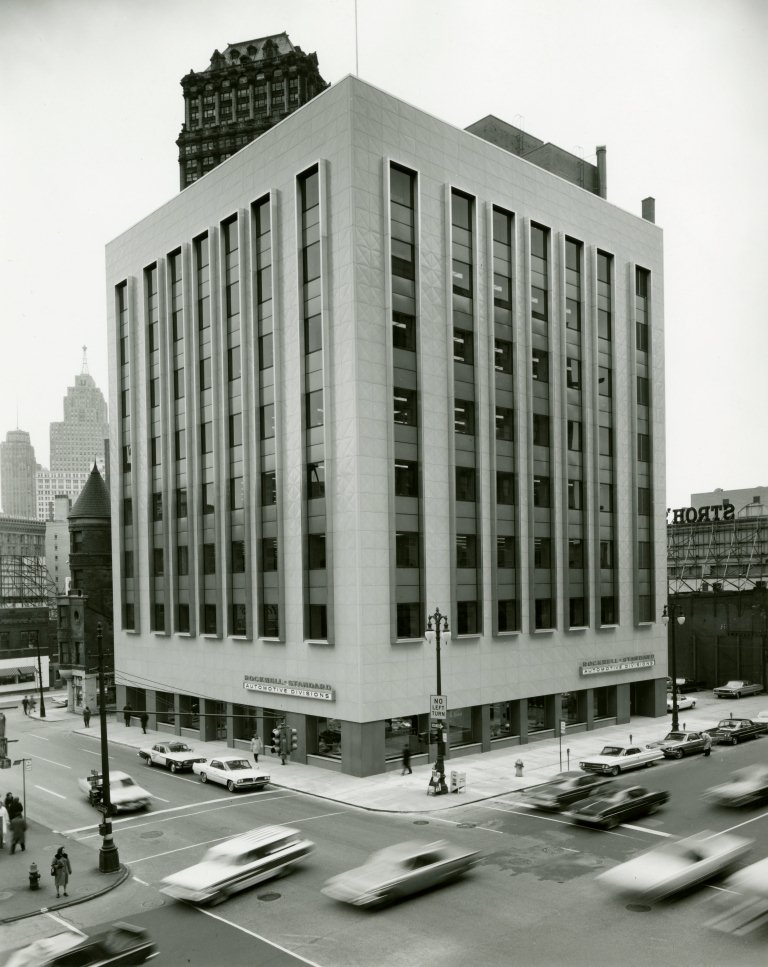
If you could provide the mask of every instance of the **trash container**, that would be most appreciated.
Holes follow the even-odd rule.
[[[466,789],[466,773],[453,770],[450,774],[450,792],[455,793],[464,792]]]

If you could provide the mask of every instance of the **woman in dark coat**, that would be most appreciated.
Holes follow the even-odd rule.
[[[59,890],[63,888],[63,895],[68,897],[67,888],[69,876],[72,871],[69,859],[64,847],[59,847],[52,863],[52,869],[55,879],[55,884],[57,891],[57,899],[60,895]]]

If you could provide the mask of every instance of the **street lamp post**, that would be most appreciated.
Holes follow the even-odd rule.
[[[760,616],[762,621],[761,654],[761,683],[764,689],[768,686],[768,667],[766,663],[768,659],[767,651],[768,641],[768,613],[764,605],[752,605],[752,610]]]
[[[669,639],[672,688],[672,731],[679,730],[677,687],[676,653],[675,627],[677,623],[682,626],[685,622],[685,616],[680,611],[680,607],[676,600],[664,606],[662,618],[665,627],[671,625],[671,631]]]
[[[117,872],[120,867],[120,863],[118,850],[112,838],[112,826],[111,819],[113,808],[111,803],[107,730],[106,696],[105,692],[102,638],[102,625],[99,621],[96,632],[99,679],[99,700],[102,790],[101,810],[103,814],[103,822],[98,829],[102,837],[102,845],[99,852],[99,871],[105,873]]]
[[[44,698],[41,657],[40,651],[39,632],[35,632],[36,639],[37,655],[38,677],[40,700],[40,707],[39,718],[46,718],[46,712]]]
[[[435,641],[436,649],[436,679],[437,695],[442,696],[441,665],[440,647],[441,643],[441,633],[448,635],[449,631],[447,615],[443,615],[437,608],[435,613],[428,616],[426,637],[429,642]],[[435,790],[435,794],[443,794],[448,793],[445,777],[445,766],[444,762],[445,754],[444,729],[447,725],[447,721],[440,725],[437,738],[437,754],[434,771],[438,774],[438,786]]]

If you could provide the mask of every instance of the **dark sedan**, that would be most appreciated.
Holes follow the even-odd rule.
[[[665,791],[649,791],[642,787],[634,786],[617,788],[613,791],[583,800],[565,813],[570,820],[575,823],[610,829],[622,823],[655,813],[669,798],[669,793]]]
[[[609,778],[598,774],[569,771],[560,773],[552,780],[537,786],[527,791],[524,795],[524,802],[540,809],[551,811],[561,811],[576,802],[595,795],[613,781]]]
[[[675,759],[680,759],[684,756],[704,752],[708,744],[704,733],[692,731],[674,731],[668,733],[663,740],[659,740],[645,746],[649,748],[660,748],[666,758]]]
[[[711,737],[713,744],[726,744],[735,745],[740,742],[765,734],[768,729],[768,723],[762,722],[757,722],[744,718],[729,718],[720,720],[716,727],[705,730]]]

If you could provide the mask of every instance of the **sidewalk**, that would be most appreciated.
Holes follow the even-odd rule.
[[[412,775],[401,776],[400,769],[367,778],[357,778],[315,766],[292,763],[282,766],[278,757],[266,753],[261,755],[259,765],[269,772],[273,786],[372,811],[404,813],[433,813],[507,794],[515,794],[552,778],[563,769],[578,770],[579,757],[599,751],[603,745],[629,743],[640,746],[663,737],[670,729],[671,716],[655,718],[635,717],[629,724],[615,725],[589,732],[572,733],[561,739],[549,739],[487,753],[453,757],[446,760],[446,778],[450,786],[451,770],[466,774],[465,791],[436,797],[427,794],[432,765],[414,766]],[[129,875],[127,868],[113,875],[98,872],[98,855],[94,849],[30,822],[28,852],[11,857],[5,849],[0,856],[0,923],[78,902],[114,888]],[[698,730],[713,726],[723,717],[751,717],[768,707],[768,696],[757,696],[736,701],[716,700],[710,692],[696,693],[697,708],[679,711],[680,728]],[[145,736],[138,726],[125,727],[120,717],[108,720],[108,741],[137,750],[174,736],[149,730]],[[73,869],[68,899],[56,901],[49,870],[50,860],[58,845],[66,845]],[[46,724],[99,740],[99,721],[94,717],[89,728],[84,728],[81,718],[61,708],[46,706]],[[250,754],[229,748],[222,742],[189,741],[190,746],[208,758],[237,752],[252,761]],[[28,868],[36,860],[41,877],[39,892],[28,889]],[[137,756],[134,777],[145,767]],[[517,776],[516,761],[522,761],[522,776]],[[641,782],[650,781],[650,773],[643,771]],[[5,873],[15,870],[11,864],[19,864],[11,880]]]

